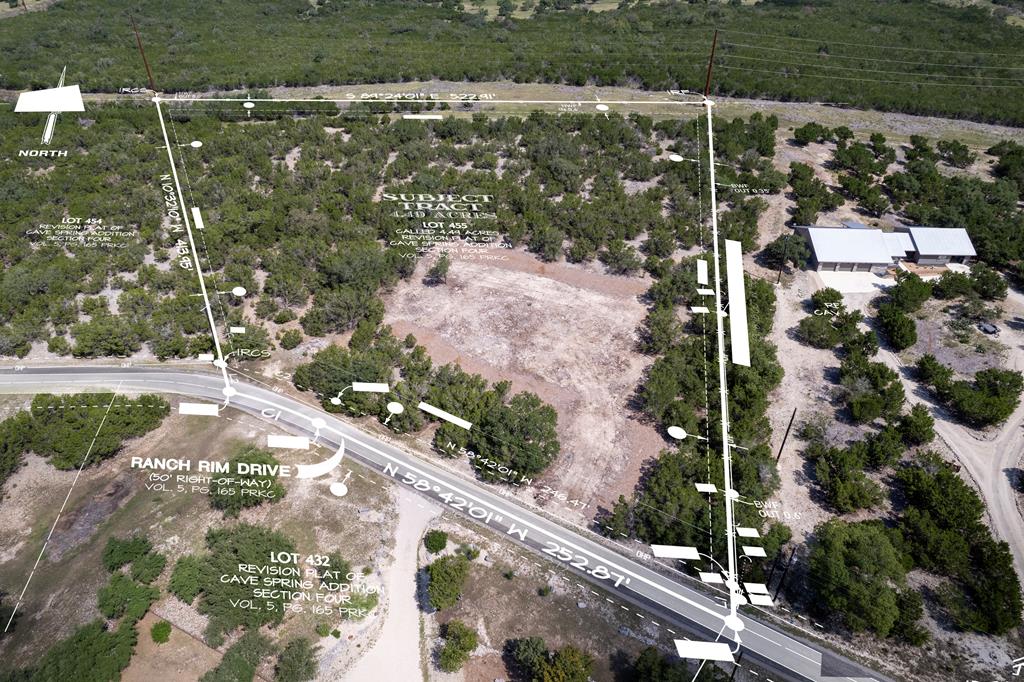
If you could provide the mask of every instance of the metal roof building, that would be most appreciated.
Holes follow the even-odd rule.
[[[883,237],[889,247],[891,256],[895,259],[901,260],[907,258],[916,251],[915,246],[910,234],[902,232],[894,232],[890,233],[883,233]]]
[[[838,227],[827,227],[812,226],[796,228],[804,233],[811,247],[817,270],[848,271],[881,271],[889,267],[901,258],[905,257],[905,253],[899,251],[901,243],[893,243],[886,239],[885,233],[875,229],[850,229]]]
[[[968,263],[977,254],[965,229],[953,228],[942,228],[918,226],[898,227],[893,233],[851,222],[847,227],[801,226],[795,229],[808,241],[817,271],[867,271],[880,272],[903,260],[909,260],[921,265],[944,265],[948,263]]]
[[[967,231],[961,228],[944,228],[917,226],[897,228],[898,233],[908,234],[913,241],[914,247],[914,252],[911,258],[920,265],[942,265],[948,263],[966,263],[977,255]]]

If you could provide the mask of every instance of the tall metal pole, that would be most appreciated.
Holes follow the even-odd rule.
[[[798,408],[794,408],[793,412],[789,421],[784,437],[776,458],[776,465],[779,461],[794,422],[797,409]]]
[[[136,24],[132,15],[129,16],[137,41],[137,45],[143,60],[147,74],[150,88],[152,91],[156,92],[155,84],[148,60],[147,60],[138,30]]]
[[[718,30],[716,29],[713,36],[713,41],[709,58],[707,70],[706,81],[704,92],[704,96],[705,98],[709,97],[712,73],[713,61],[717,43]]]

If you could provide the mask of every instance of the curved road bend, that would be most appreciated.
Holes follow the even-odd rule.
[[[467,480],[370,435],[320,409],[247,382],[235,380],[231,406],[281,426],[283,430],[305,435],[314,434],[313,419],[321,420],[320,441],[337,446],[344,441],[347,454],[400,484],[409,485],[433,500],[453,506],[452,500],[463,499],[459,506],[463,513],[520,545],[540,553],[564,569],[678,625],[699,638],[714,639],[723,629],[728,609],[706,595],[674,581],[636,561],[529,510],[474,481]],[[40,368],[0,369],[0,392],[28,394],[96,389],[111,390],[120,384],[120,391],[172,393],[224,403],[222,376],[173,370],[123,367]],[[821,650],[745,613],[740,635],[747,660],[753,660],[782,679],[798,682],[884,682],[887,678],[826,650]],[[447,493],[449,501],[438,499]]]

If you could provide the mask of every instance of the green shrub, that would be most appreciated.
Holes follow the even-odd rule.
[[[947,300],[969,296],[974,292],[972,278],[966,274],[959,272],[946,270],[933,285],[932,292],[936,298]]]
[[[303,336],[302,332],[297,329],[289,329],[282,334],[280,340],[281,347],[286,350],[291,350],[297,347],[302,342]]]
[[[47,350],[52,353],[63,356],[68,355],[71,351],[70,343],[62,336],[54,336],[49,339],[47,345]]]
[[[934,420],[924,405],[916,403],[909,412],[901,417],[899,423],[899,428],[903,441],[908,445],[914,446],[926,444],[934,439]]]
[[[291,308],[286,308],[275,314],[273,321],[278,325],[285,324],[294,320],[297,319],[296,313]]]
[[[911,347],[917,342],[917,334],[915,322],[905,314],[895,303],[884,303],[879,307],[878,320],[884,334],[892,347],[897,351],[901,351]]]
[[[275,668],[275,682],[304,682],[315,679],[318,669],[318,665],[316,657],[317,649],[308,639],[302,637],[290,640],[279,655]]]
[[[435,609],[439,611],[453,606],[457,603],[469,571],[469,561],[463,554],[456,554],[437,559],[426,568],[429,577],[428,598],[430,605]]]
[[[178,559],[172,572],[168,587],[168,591],[176,596],[186,604],[192,604],[201,589],[200,576],[202,565],[198,557],[187,555]]]
[[[166,621],[159,621],[152,626],[150,632],[152,641],[158,644],[166,643],[169,639],[172,628],[170,623]]]
[[[239,464],[278,465],[278,461],[272,454],[266,451],[250,448],[229,459],[230,469],[233,474],[229,481],[211,485],[208,493],[212,506],[223,511],[226,518],[234,518],[244,509],[257,506],[267,501],[275,503],[284,497],[286,490],[274,474],[238,474]],[[248,494],[259,491],[260,495]]]
[[[429,530],[424,537],[424,544],[427,550],[432,553],[437,553],[442,551],[447,547],[448,537],[446,532],[439,530]]]
[[[817,610],[832,617],[840,617],[852,631],[871,630],[881,637],[889,636],[900,616],[898,588],[905,584],[905,570],[898,550],[894,548],[883,525],[877,522],[848,523],[834,519],[817,527],[809,558],[810,584],[815,593],[814,603]]]
[[[895,418],[900,414],[905,398],[905,394],[898,374],[884,364],[870,361],[858,354],[851,354],[840,364],[840,382],[845,390],[844,399],[854,420],[860,423],[866,423],[883,416],[890,419]]]
[[[803,268],[810,261],[811,254],[806,241],[803,237],[795,234],[784,234],[766,245],[762,252],[761,256],[766,267],[777,269],[789,264],[796,268]]]
[[[150,552],[132,562],[131,573],[132,578],[144,584],[150,584],[159,577],[165,568],[167,559],[163,554]]]
[[[98,592],[98,609],[107,618],[119,618],[125,615],[132,623],[142,618],[148,610],[150,606],[159,596],[159,592],[156,588],[139,585],[121,572],[111,576],[109,583]]]
[[[801,341],[815,348],[826,349],[834,348],[839,343],[841,336],[840,331],[833,322],[834,317],[819,315],[810,315],[799,321],[797,334]]]
[[[897,284],[890,289],[889,295],[893,303],[901,310],[905,312],[913,312],[919,309],[932,293],[932,285],[914,273],[900,271],[896,276]]]
[[[971,275],[972,285],[976,293],[985,300],[1001,300],[1006,298],[1008,290],[1007,282],[997,270],[979,262],[971,266]]]
[[[445,626],[443,635],[445,643],[439,654],[439,667],[446,672],[457,672],[468,659],[470,653],[478,646],[478,636],[475,630],[457,620],[451,620]]]
[[[199,678],[199,682],[251,682],[255,678],[256,672],[262,660],[274,651],[272,642],[255,630],[247,632],[237,641],[229,647],[216,667],[209,671]]]
[[[143,536],[135,536],[126,539],[110,538],[105,547],[102,558],[104,566],[108,571],[114,571],[139,559],[151,551],[152,546],[149,540]]]
[[[832,139],[832,134],[829,128],[814,122],[810,122],[794,130],[794,140],[802,145],[806,145],[812,142],[824,142]]]

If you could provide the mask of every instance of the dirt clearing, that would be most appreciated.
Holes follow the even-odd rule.
[[[466,371],[479,374],[491,381],[511,380],[514,391],[533,391],[558,411],[561,448],[559,460],[544,477],[544,483],[589,505],[581,512],[587,517],[634,489],[643,460],[655,456],[666,444],[653,427],[639,422],[627,404],[651,360],[636,351],[637,330],[647,311],[638,296],[649,286],[645,280],[609,276],[566,263],[541,263],[529,254],[513,252],[506,262],[453,261],[446,285],[424,286],[421,281],[430,259],[423,259],[415,276],[402,284],[387,298],[385,320],[399,337],[412,332],[438,365],[457,361]]]

